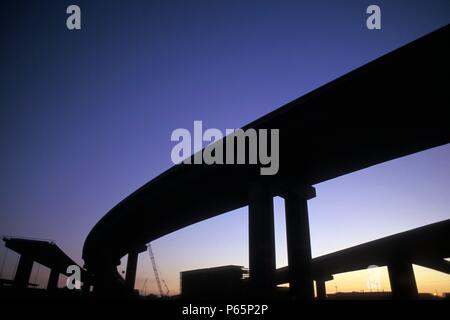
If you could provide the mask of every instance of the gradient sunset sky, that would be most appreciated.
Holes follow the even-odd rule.
[[[204,0],[168,1],[9,1],[1,3],[0,91],[0,234],[51,239],[80,264],[83,243],[89,231],[104,214],[130,193],[171,166],[170,152],[174,144],[169,138],[175,128],[192,129],[194,120],[202,120],[205,128],[237,128],[326,83],[374,59],[445,25],[450,22],[450,1],[324,1]],[[309,202],[313,257],[395,233],[450,218],[450,144],[379,165],[316,185],[317,197]],[[179,292],[179,271],[228,264],[248,266],[247,209],[243,208],[185,228],[152,243],[159,267],[172,293]],[[450,276],[416,267],[419,291],[450,292]],[[287,265],[283,200],[275,198],[277,267]],[[339,275],[326,285],[329,291],[367,290],[365,270],[356,273]],[[137,288],[142,289],[146,278],[146,292],[154,292],[156,288],[148,254],[140,254]],[[82,9],[82,31],[69,31],[66,27],[66,6],[77,3]],[[366,7],[377,3],[382,9],[382,30],[370,31],[366,28]],[[9,252],[2,277],[12,278],[17,256]],[[35,268],[32,276],[43,286],[46,282],[47,270]],[[382,268],[382,288],[389,290],[386,269]],[[1,264],[6,249],[0,246]]]

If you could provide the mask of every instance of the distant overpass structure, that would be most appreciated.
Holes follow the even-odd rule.
[[[371,266],[387,266],[393,298],[415,298],[418,294],[417,287],[412,265],[415,264],[448,274],[450,274],[450,262],[444,259],[450,258],[450,219],[379,239],[315,258],[312,261],[312,276],[316,283],[317,296],[322,299],[326,298],[325,282],[333,279],[333,275],[341,273],[366,269]],[[277,269],[277,284],[289,283],[289,267]]]
[[[100,295],[117,295],[129,293],[134,286],[138,254],[146,249],[145,244],[187,226],[241,207],[248,206],[249,241],[249,283],[255,296],[272,297],[276,283],[275,246],[273,209],[273,197],[280,196],[285,200],[288,259],[289,268],[286,276],[293,297],[306,300],[314,298],[313,275],[307,201],[316,196],[314,185],[371,166],[445,144],[450,143],[450,121],[447,116],[450,100],[448,83],[450,47],[450,26],[446,26],[357,69],[299,98],[247,125],[242,129],[280,129],[280,165],[278,173],[272,176],[261,176],[257,165],[176,165],[138,189],[109,211],[94,227],[85,240],[83,251],[85,266],[93,280],[94,292]],[[124,280],[116,270],[124,255],[128,255],[127,275]]]
[[[36,262],[50,269],[50,273],[47,285],[47,290],[56,290],[60,274],[66,275],[68,266],[78,266],[82,272],[82,277],[86,284],[88,283],[88,276],[84,270],[74,261],[61,250],[53,241],[47,240],[41,240],[25,238],[11,237],[3,237],[5,247],[19,254],[20,256],[14,278],[11,282],[12,287],[19,289],[25,289],[29,286],[29,282],[34,262]]]

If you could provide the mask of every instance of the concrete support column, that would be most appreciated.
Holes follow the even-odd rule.
[[[315,197],[315,189],[312,187],[299,187],[291,189],[284,193],[286,216],[286,223],[287,245],[288,254],[289,274],[290,292],[293,297],[304,300],[310,300],[314,299],[314,285],[312,277],[311,262],[312,260],[307,200]]]
[[[275,287],[275,272],[276,268],[275,255],[274,215],[273,208],[273,197],[271,191],[270,185],[260,180],[249,185],[249,211],[248,215],[249,219],[249,274],[250,286],[253,295],[264,297],[269,297],[273,294]]]
[[[33,265],[33,260],[29,257],[25,255],[21,255],[20,258],[16,272],[14,280],[14,287],[19,288],[27,288]]]
[[[413,299],[418,297],[418,291],[412,264],[406,260],[402,261],[400,260],[392,262],[388,265],[388,270],[391,288],[393,298],[398,299]]]
[[[128,255],[127,266],[125,280],[126,284],[130,289],[134,290],[136,275],[139,251],[132,251],[128,253]]]
[[[326,290],[325,281],[323,280],[316,280],[316,287],[317,295],[317,299],[322,300],[326,299]]]
[[[60,273],[56,269],[52,269],[50,273],[48,282],[47,286],[47,290],[56,290],[57,288]]]
[[[325,275],[321,275],[315,279],[316,288],[317,298],[319,300],[323,300],[327,298],[326,289],[326,281],[334,280],[332,279],[335,278],[331,275],[327,276]]]
[[[88,295],[90,294],[91,284],[90,276],[89,276],[86,271],[85,273],[82,273],[82,285],[81,289],[83,293],[83,294]]]

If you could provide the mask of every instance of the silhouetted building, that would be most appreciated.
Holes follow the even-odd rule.
[[[244,279],[249,272],[241,266],[228,265],[230,266],[225,266],[185,271],[180,273],[181,283],[181,294],[183,298],[226,298],[235,298],[241,296],[245,289],[245,284]]]

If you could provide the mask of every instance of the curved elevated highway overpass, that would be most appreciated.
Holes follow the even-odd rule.
[[[108,212],[95,226],[86,239],[83,250],[84,265],[94,278],[93,284],[95,292],[112,294],[126,291],[134,282],[137,253],[145,249],[145,244],[186,226],[244,206],[249,206],[249,232],[250,280],[255,291],[269,296],[275,282],[275,259],[272,197],[280,195],[285,199],[288,246],[289,278],[292,293],[298,297],[310,298],[312,294],[311,255],[307,206],[307,200],[316,195],[312,185],[361,169],[450,142],[450,122],[447,115],[450,104],[448,83],[450,47],[450,27],[446,26],[349,73],[301,97],[249,124],[242,129],[255,128],[280,129],[280,162],[278,174],[271,176],[261,176],[257,166],[243,165],[176,165],[137,190]],[[129,260],[126,281],[116,272],[119,259],[129,253]]]

